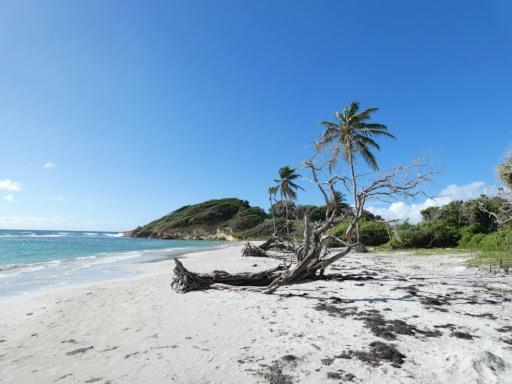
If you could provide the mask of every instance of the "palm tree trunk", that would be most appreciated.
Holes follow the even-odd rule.
[[[357,181],[355,173],[352,151],[350,149],[349,154],[349,161],[351,172],[353,190],[354,208],[354,215],[358,215],[357,214],[359,208],[358,206],[357,193]],[[356,225],[356,239],[358,243],[360,240],[359,226],[359,222],[357,222]],[[347,240],[351,241],[351,238]]]
[[[290,232],[290,230],[289,232],[288,217],[288,200],[286,199],[284,200],[285,204],[285,220],[287,231],[288,236]]]
[[[274,213],[272,198],[272,195],[269,195],[270,208],[273,222],[273,235],[277,234],[276,233],[276,225]]]

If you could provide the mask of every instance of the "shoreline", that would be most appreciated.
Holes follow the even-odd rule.
[[[111,274],[107,275],[97,276],[93,274],[85,278],[85,281],[69,281],[57,286],[37,287],[31,289],[25,292],[5,292],[0,295],[0,304],[4,301],[24,297],[28,297],[42,293],[50,290],[92,284],[134,277],[140,273],[140,269],[136,266],[148,263],[157,263],[171,260],[175,257],[181,258],[187,255],[205,251],[211,251],[231,246],[231,244],[222,244],[224,245],[212,246],[183,248],[155,249],[143,250],[135,251],[141,253],[140,255],[133,257],[133,260],[127,260],[124,262],[120,260],[107,264]],[[4,270],[9,271],[21,268],[50,265],[56,262],[61,263],[72,263],[78,260],[91,258],[101,260],[102,257],[108,257],[112,255],[121,255],[128,254],[134,251],[124,251],[126,252],[116,252],[109,254],[94,255],[69,259],[59,259],[33,263],[23,264],[19,264],[15,267]],[[164,252],[166,253],[149,260],[136,260],[144,256],[144,252]]]
[[[31,296],[0,303],[0,375],[6,384],[51,383],[178,383],[182,384],[295,383],[383,382],[390,383],[510,383],[512,354],[512,329],[507,328],[512,320],[512,302],[506,300],[512,290],[512,277],[498,278],[479,274],[463,265],[466,255],[392,255],[382,254],[351,254],[334,265],[330,272],[363,275],[365,279],[337,281],[320,280],[284,287],[274,295],[219,290],[197,291],[180,295],[169,289],[173,260],[135,265],[139,273],[131,277],[69,287],[60,287]],[[230,272],[259,271],[279,264],[279,260],[240,256],[241,244],[233,244],[223,249],[196,252],[186,258],[185,266],[200,273],[222,268]],[[375,346],[388,348],[384,354],[375,352]],[[496,290],[496,281],[502,288]]]
[[[144,274],[145,270],[143,266],[146,264],[155,264],[165,262],[171,260],[176,257],[181,259],[193,254],[227,248],[238,244],[226,244],[222,246],[214,246],[201,248],[177,249],[170,248],[169,251],[176,250],[176,254],[169,255],[154,259],[155,260],[134,261],[119,265],[112,265],[116,271],[117,274],[100,278],[92,278],[88,281],[82,281],[66,283],[62,285],[49,287],[37,288],[24,293],[18,293],[6,294],[0,297],[0,305],[4,302],[25,298],[30,298],[34,296],[43,295],[47,292],[57,290],[69,288],[82,287],[99,284],[134,278],[141,274]],[[38,264],[43,264],[48,262],[35,263]],[[72,261],[75,259],[68,259],[67,261]],[[34,264],[25,264],[29,266]],[[126,253],[132,252],[128,250]]]

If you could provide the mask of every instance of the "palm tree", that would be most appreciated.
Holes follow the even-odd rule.
[[[297,185],[293,180],[297,179],[300,175],[296,173],[294,168],[290,168],[289,166],[283,166],[279,171],[280,179],[273,180],[277,183],[276,188],[276,193],[279,192],[282,200],[285,205],[285,219],[287,228],[287,232],[289,233],[288,220],[288,206],[290,202],[296,200],[297,196],[297,189],[304,190],[301,186]]]
[[[380,136],[395,138],[387,129],[385,125],[378,123],[369,123],[372,113],[378,111],[378,108],[374,107],[359,111],[359,102],[352,102],[350,105],[345,107],[342,112],[336,112],[335,115],[336,122],[324,121],[319,124],[325,127],[325,129],[320,140],[317,144],[317,148],[321,149],[326,146],[333,145],[332,157],[329,161],[329,169],[332,170],[338,160],[339,155],[341,151],[345,160],[349,165],[351,174],[354,204],[354,211],[357,212],[359,208],[357,197],[357,180],[355,172],[355,155],[359,154],[371,169],[375,170],[379,169],[375,156],[372,150],[380,150],[380,145],[373,139]],[[357,240],[359,243],[359,227],[356,223],[356,232]]]
[[[277,185],[275,186],[269,187],[268,190],[269,197],[270,207],[273,223],[273,233],[275,236],[276,232],[276,223],[275,219],[273,203],[274,203],[274,198],[278,191],[278,189]]]

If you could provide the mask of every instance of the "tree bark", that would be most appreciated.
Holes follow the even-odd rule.
[[[269,194],[269,198],[271,214],[272,215],[273,227],[273,235],[277,234],[276,233],[276,223],[275,219],[273,203],[272,199],[272,195]]]
[[[257,257],[269,257],[269,256],[265,250],[258,246],[254,245],[249,242],[247,242],[244,246],[242,250],[242,256],[244,257],[248,256]]]
[[[175,260],[174,277],[171,283],[171,288],[179,293],[184,293],[195,290],[201,290],[211,288],[215,284],[224,284],[232,286],[249,286],[256,287],[267,286],[279,276],[285,268],[281,265],[275,268],[255,273],[243,273],[231,274],[225,271],[214,271],[211,273],[196,273],[188,271],[176,257]]]

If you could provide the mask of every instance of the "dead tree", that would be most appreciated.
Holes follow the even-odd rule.
[[[325,221],[310,223],[306,215],[304,222],[304,236],[301,244],[293,249],[294,262],[280,269],[275,269],[258,273],[232,274],[225,272],[215,272],[208,274],[196,274],[185,269],[179,260],[175,260],[174,278],[171,285],[175,291],[182,293],[194,290],[214,287],[220,283],[224,289],[228,286],[234,286],[238,289],[250,289],[269,294],[275,292],[280,286],[293,284],[306,279],[314,279],[323,276],[325,269],[330,265],[348,254],[358,243],[351,240],[356,225],[363,214],[366,201],[373,199],[382,200],[414,197],[421,193],[417,188],[423,183],[430,180],[434,173],[429,168],[422,164],[414,164],[408,167],[397,167],[387,174],[376,178],[358,192],[357,197],[357,209],[351,216],[347,212],[341,213],[337,202],[335,186],[339,182],[346,183],[347,179],[342,176],[330,174],[325,182],[321,180],[320,173],[325,172],[326,164],[314,165],[315,156],[303,165],[311,172],[313,182],[323,197],[326,207]],[[332,235],[331,230],[338,222],[349,219],[349,224],[343,240]],[[331,252],[328,245],[333,242],[338,243],[341,247]],[[251,250],[255,246],[249,245]]]
[[[185,293],[192,290],[198,290],[210,288],[214,284],[225,284],[231,286],[266,286],[276,279],[280,274],[279,272],[287,268],[282,265],[271,269],[256,273],[245,273],[233,274],[223,271],[214,271],[210,273],[203,274],[190,272],[183,265],[178,258],[174,258],[175,263],[174,274],[181,277],[179,279],[174,278],[171,283],[172,289],[179,293]]]
[[[496,211],[492,211],[486,208],[486,206],[482,203],[479,204],[479,209],[490,217],[494,221],[498,227],[503,227],[512,224],[512,149],[505,154],[503,161],[496,167],[496,172],[502,183],[502,187],[498,191],[498,196],[506,203]]]

